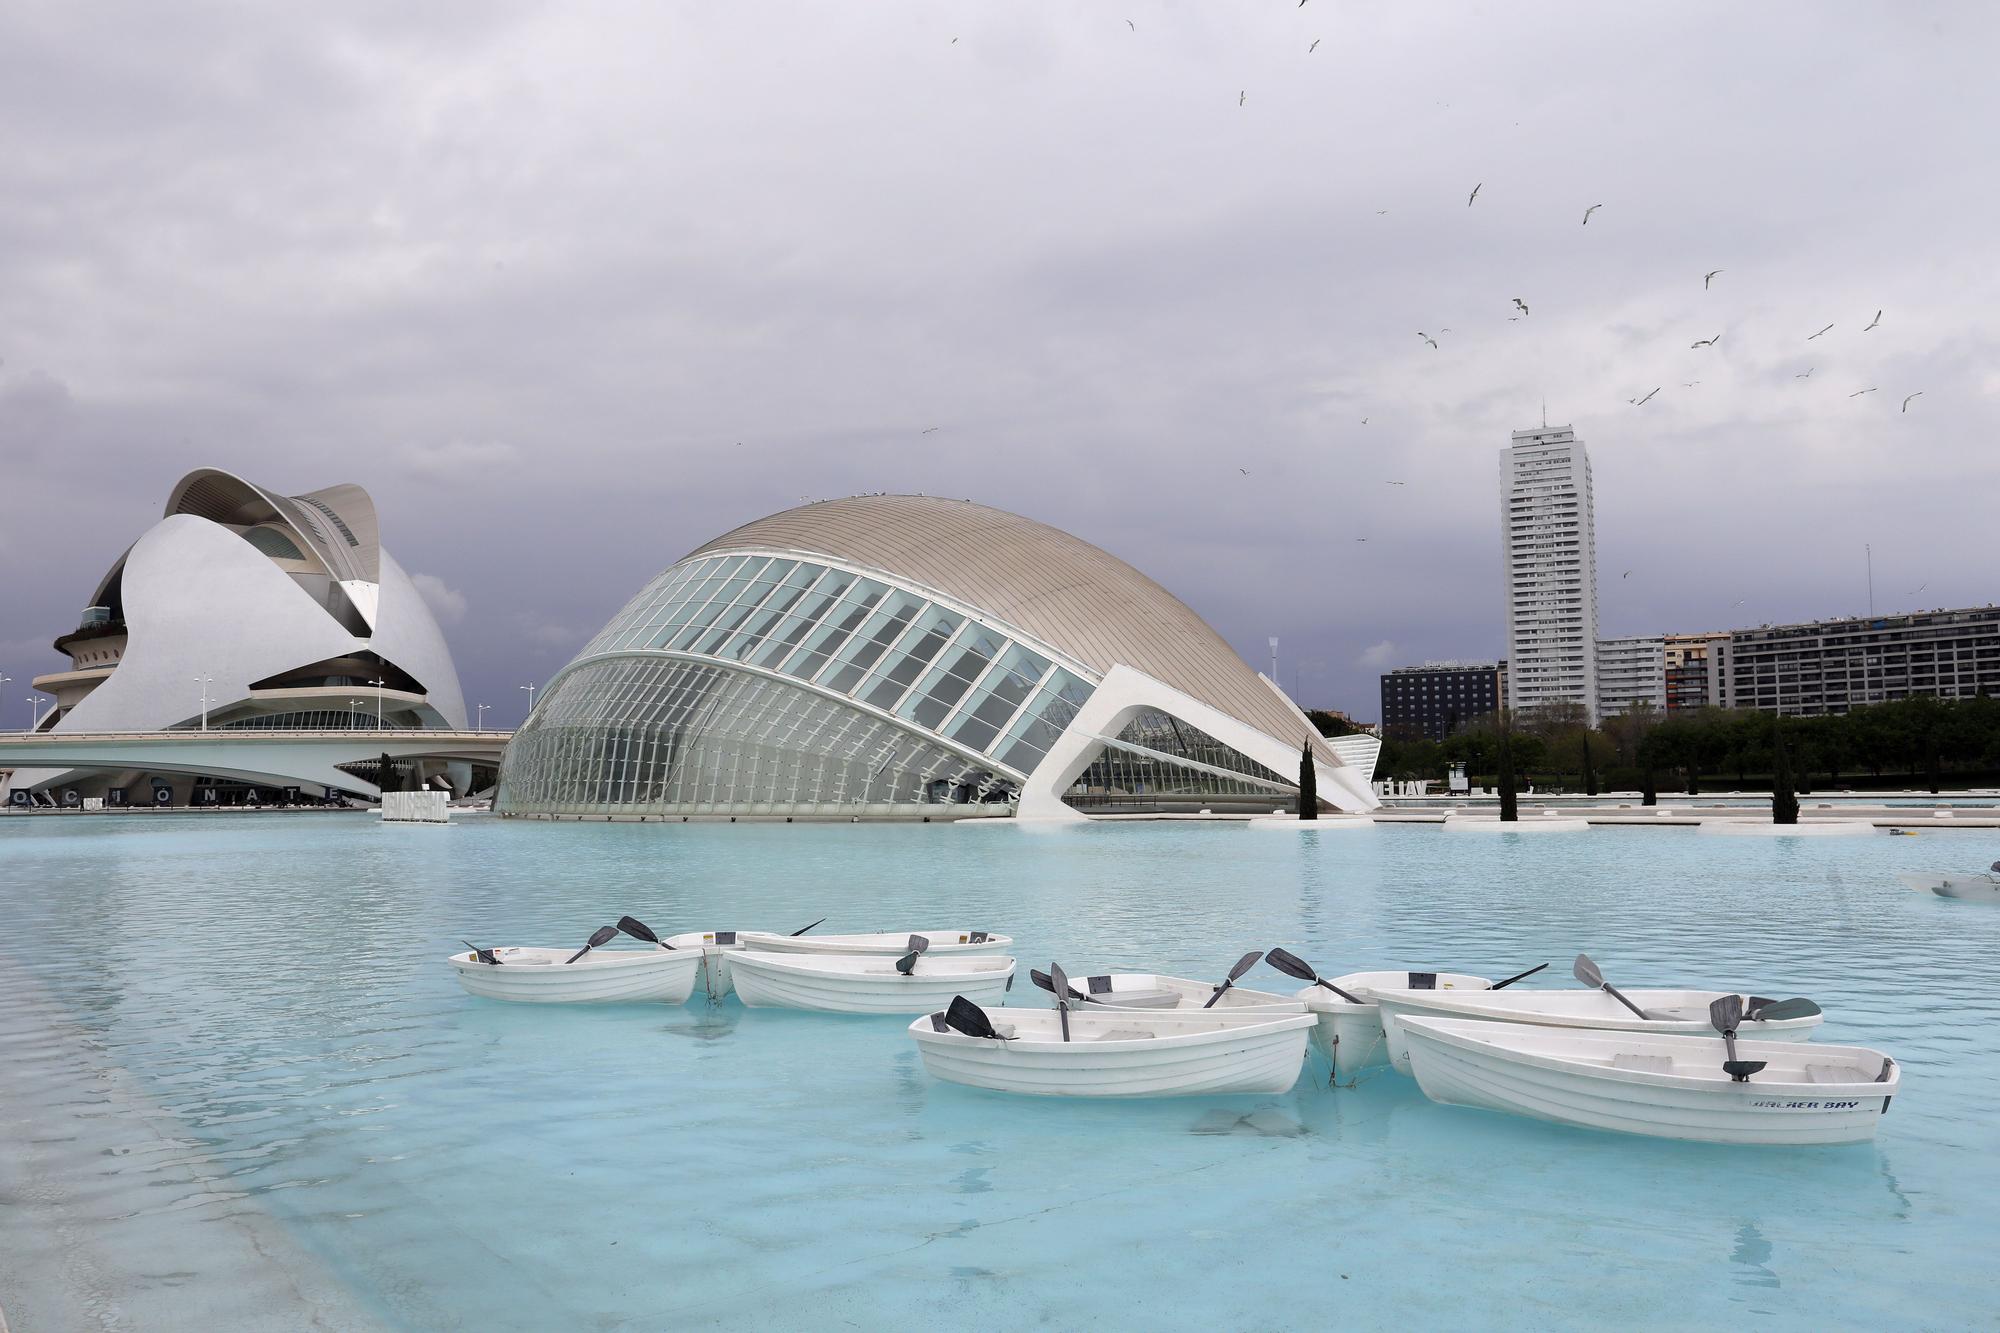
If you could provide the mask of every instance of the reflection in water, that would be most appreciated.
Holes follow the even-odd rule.
[[[1737,1231],[1735,1248],[1730,1256],[1730,1261],[1749,1271],[1736,1273],[1735,1280],[1741,1285],[1770,1288],[1781,1286],[1778,1276],[1767,1266],[1774,1250],[1753,1222],[1745,1222]]]

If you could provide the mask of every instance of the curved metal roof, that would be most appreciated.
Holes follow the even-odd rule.
[[[379,526],[372,500],[361,487],[347,483],[291,497],[275,494],[222,470],[202,468],[190,473],[173,488],[163,515],[188,514],[239,527],[278,522],[296,534],[302,546],[312,550],[337,580],[380,582]]]
[[[973,607],[1103,672],[1122,662],[1278,738],[1297,738],[1305,727],[1291,707],[1192,609],[1127,563],[1068,533],[1019,515],[966,501],[911,495],[869,495],[815,502],[747,523],[699,547],[683,559],[740,549],[822,555],[917,582]],[[1314,735],[1314,749],[1324,763],[1340,762]]]

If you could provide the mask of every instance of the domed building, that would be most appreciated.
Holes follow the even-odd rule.
[[[458,675],[440,628],[410,578],[381,545],[375,506],[365,490],[348,484],[286,497],[219,470],[203,469],[188,474],[169,493],[163,517],[118,558],[97,585],[76,629],[54,641],[72,665],[32,682],[56,701],[37,728],[50,736],[205,731],[210,733],[464,730],[465,714]],[[301,773],[261,768],[246,754],[235,772],[48,769],[14,774],[15,791],[59,789],[67,801],[113,793],[114,803],[190,805],[260,783],[373,793],[382,774],[379,756]],[[463,791],[466,764],[402,765],[396,781],[441,779]]]
[[[958,818],[978,815],[1068,817],[1093,809],[1290,808],[1296,800],[1302,746],[1311,747],[1322,804],[1350,812],[1371,809],[1372,750],[1336,753],[1276,685],[1247,666],[1194,611],[1124,561],[1047,524],[970,502],[909,495],[875,495],[813,503],[749,523],[699,547],[658,575],[549,683],[504,757],[496,808],[506,815],[560,817]]]

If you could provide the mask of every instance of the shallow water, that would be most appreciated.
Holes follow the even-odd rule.
[[[1418,1324],[1896,1326],[1989,1325],[2000,1287],[1989,1257],[2000,1223],[1997,910],[1904,891],[1893,871],[1979,867],[2000,857],[1995,831],[1823,840],[1705,838],[1688,829],[1599,828],[1579,835],[1452,837],[1429,825],[1311,833],[1180,822],[1077,827],[549,825],[470,817],[448,828],[385,827],[363,817],[0,819],[0,1007],[21,1023],[74,1025],[77,1060],[115,1066],[130,1096],[95,1105],[92,1133],[149,1130],[202,1155],[221,1179],[191,1180],[156,1153],[106,1154],[77,1191],[143,1183],[142,1204],[95,1242],[138,1270],[202,1230],[270,1222],[353,1297],[356,1318],[420,1328],[1001,1324],[1205,1327]],[[1354,1089],[1327,1090],[1319,1065],[1287,1096],[1108,1104],[1012,1099],[931,1081],[897,1020],[718,1007],[535,1008],[467,998],[441,961],[463,934],[483,943],[568,944],[628,911],[660,929],[793,928],[827,915],[826,931],[965,925],[1013,933],[1027,965],[1217,976],[1244,950],[1284,944],[1328,972],[1412,965],[1504,975],[1545,960],[1554,986],[1583,949],[1620,985],[1714,984],[1817,997],[1829,1011],[1821,1040],[1883,1047],[1902,1061],[1904,1085],[1873,1146],[1807,1150],[1724,1149],[1595,1134],[1427,1103],[1412,1081],[1382,1071]],[[56,1303],[60,1271],[0,1263],[0,1301],[19,1330]],[[125,1306],[134,1326],[169,1327],[186,1306]],[[196,1263],[177,1288],[231,1280]],[[1290,981],[1260,967],[1244,984],[1290,990]]]

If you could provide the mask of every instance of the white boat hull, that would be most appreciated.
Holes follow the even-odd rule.
[[[504,947],[491,951],[502,961],[496,966],[479,962],[471,952],[453,956],[449,962],[466,992],[483,998],[530,1003],[596,1003],[641,1002],[681,1003],[689,999],[702,959],[697,952],[675,950],[594,950],[573,964],[562,961],[576,951]]]
[[[1312,1044],[1330,1061],[1334,1083],[1351,1083],[1365,1071],[1389,1064],[1382,1014],[1373,1000],[1374,987],[1407,987],[1413,978],[1428,975],[1436,986],[1451,990],[1483,990],[1491,987],[1490,979],[1464,974],[1441,973],[1415,974],[1405,971],[1358,972],[1333,979],[1333,983],[1365,1003],[1353,1005],[1323,987],[1311,984],[1294,995],[1317,1020]]]
[[[1404,1022],[1415,1076],[1426,1096],[1441,1103],[1508,1112],[1576,1127],[1721,1144],[1814,1145],[1851,1143],[1871,1140],[1900,1082],[1900,1070],[1880,1052],[1859,1048],[1738,1041],[1738,1058],[1769,1061],[1767,1069],[1738,1084],[1723,1074],[1724,1042],[1717,1036],[1705,1038],[1576,1030],[1413,1017]]]
[[[1311,1015],[1295,1014],[1190,1017],[1130,1010],[1099,1014],[1070,1012],[1071,1042],[1061,1042],[1054,1010],[987,1009],[996,1025],[1015,1026],[1019,1040],[973,1039],[955,1031],[934,1031],[939,1014],[922,1016],[910,1026],[928,1072],[939,1079],[990,1090],[1027,1095],[1111,1098],[1282,1093],[1294,1086],[1303,1063]],[[1151,1034],[1134,1038],[1115,1035],[1133,1031]]]
[[[922,1014],[945,1008],[957,994],[983,1006],[1002,1004],[1016,968],[1012,958],[977,956],[932,959],[927,954],[917,960],[909,977],[899,974],[890,958],[773,954],[753,950],[735,954],[730,962],[737,996],[746,1006],[785,1008],[837,1013]]]
[[[921,930],[844,935],[794,936],[757,932],[742,932],[739,937],[750,949],[758,952],[899,957],[909,951],[910,936],[921,936],[930,941],[926,952],[931,955],[962,954],[1005,955],[1014,943],[1010,936],[954,929],[950,930]]]
[[[676,950],[699,949],[703,959],[701,967],[697,972],[694,987],[714,1001],[720,1001],[734,992],[729,962],[730,956],[745,949],[741,932],[690,932],[667,937],[666,942]]]
[[[1387,1060],[1399,1073],[1410,1074],[1411,1068],[1404,1023],[1410,1016],[1512,1023],[1577,1030],[1613,1031],[1696,1037],[1715,1035],[1708,1017],[1708,1004],[1729,992],[1648,989],[1623,992],[1641,1009],[1679,1011],[1682,1016],[1672,1020],[1641,1020],[1605,992],[1580,990],[1511,990],[1453,995],[1445,991],[1384,990],[1373,993],[1380,1012]],[[1742,1037],[1763,1041],[1792,1042],[1809,1041],[1822,1020],[1821,1014],[1803,1018],[1743,1023]]]

